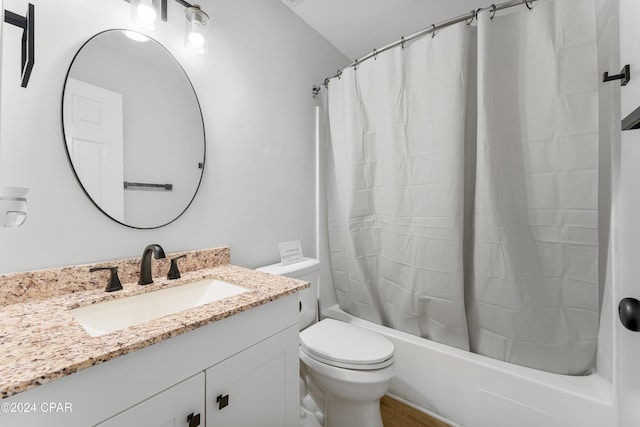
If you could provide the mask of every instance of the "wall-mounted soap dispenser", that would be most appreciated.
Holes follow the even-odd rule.
[[[25,221],[27,217],[27,197],[28,188],[3,186],[4,187],[0,187],[0,227],[14,227],[22,225]]]

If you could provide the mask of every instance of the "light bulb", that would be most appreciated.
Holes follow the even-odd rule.
[[[152,5],[141,3],[137,8],[137,13],[139,18],[142,23],[147,24],[154,24],[157,18],[157,14],[155,10]]]
[[[191,46],[196,49],[200,49],[204,46],[205,42],[204,36],[201,34],[197,32],[192,32],[188,34],[188,39]]]
[[[159,26],[159,9],[158,0],[130,0],[131,6],[131,17],[132,21],[141,27],[148,30],[156,30]]]

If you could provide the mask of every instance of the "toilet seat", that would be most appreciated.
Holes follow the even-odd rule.
[[[394,345],[385,337],[350,324],[332,319],[325,319],[300,332],[300,347],[303,352],[313,359],[331,366],[357,370],[370,370],[381,369],[393,364]]]

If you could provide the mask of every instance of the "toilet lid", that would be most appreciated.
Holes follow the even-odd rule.
[[[301,349],[308,355],[317,360],[330,365],[344,368],[365,370],[378,369],[388,366],[393,362],[394,346],[388,339],[378,334],[350,324],[332,319],[325,319],[300,332]]]

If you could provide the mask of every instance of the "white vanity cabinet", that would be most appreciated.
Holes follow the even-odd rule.
[[[299,360],[297,345],[292,349],[288,344],[291,332],[298,336],[298,330],[293,331],[286,331],[261,342],[226,360],[206,370],[206,427],[247,427],[254,426],[267,427],[292,426],[288,411],[288,403],[291,399],[298,400],[297,390],[290,390],[290,366],[298,366]]]
[[[74,427],[190,426],[186,416],[200,414],[200,425],[227,427],[232,426],[291,427],[299,425],[298,295],[291,294],[119,357],[14,395],[0,401],[9,404],[33,402],[38,411],[28,414],[0,412],[0,426],[5,427]],[[49,402],[60,403],[70,411],[41,411]],[[224,408],[215,398],[228,396],[228,404]]]
[[[297,346],[291,347],[291,335],[297,336],[297,328],[293,327],[264,340],[188,379],[154,396],[97,425],[96,427],[113,427],[134,426],[159,427],[176,426],[195,427],[199,426],[214,427],[288,426],[292,425],[288,420],[288,409],[291,398],[298,402],[298,396],[288,389],[288,370],[293,366],[297,366],[298,360]]]
[[[109,427],[140,426],[152,427],[183,426],[196,427],[203,424],[204,418],[204,394],[205,382],[204,373],[200,373],[144,401],[97,425],[97,427]]]

